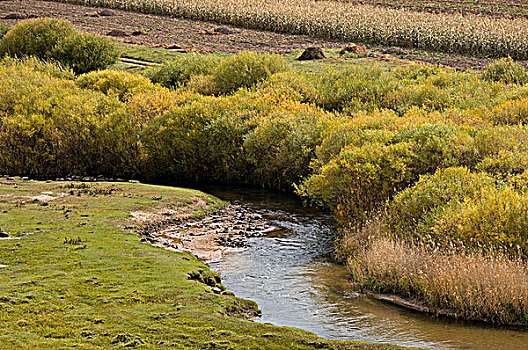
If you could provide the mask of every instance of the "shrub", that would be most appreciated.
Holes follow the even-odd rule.
[[[4,38],[4,37],[10,29],[10,27],[2,23],[0,23],[0,40]]]
[[[275,73],[285,70],[285,61],[280,55],[261,54],[250,52],[240,52],[222,60],[216,69],[214,69],[213,74],[219,93],[227,93],[232,92],[242,87],[249,87],[258,83],[264,80]]]
[[[97,92],[79,89],[72,81],[60,79],[34,69],[34,59],[27,59],[27,66],[22,63],[0,66],[0,141],[0,166],[1,172],[39,176],[65,176],[73,173],[79,174],[127,177],[137,174],[139,167],[138,162],[142,159],[137,137],[137,121],[135,116],[125,113],[124,105],[116,99]]]
[[[93,70],[102,69],[116,62],[119,55],[116,47],[108,39],[94,35],[76,33],[73,26],[68,21],[46,18],[39,18],[22,21],[11,29],[5,36],[0,45],[0,55],[8,55],[14,57],[32,56],[46,60],[54,60],[73,69],[75,73],[83,73]]]
[[[298,193],[309,197],[332,208],[341,221],[361,222],[367,219],[372,211],[378,209],[387,199],[410,181],[409,164],[412,154],[409,144],[403,143],[385,145],[377,143],[369,143],[360,147],[350,146],[344,148],[338,155],[325,165],[315,174],[306,179],[298,189]]]
[[[214,95],[218,93],[218,89],[216,85],[216,81],[212,75],[199,74],[197,75],[192,75],[187,84],[187,88],[192,91],[204,95]]]
[[[528,126],[497,126],[493,127],[485,128],[478,130],[475,136],[475,144],[477,151],[481,156],[483,158],[495,155],[502,151],[526,151],[528,148],[524,145],[528,145]]]
[[[431,230],[434,226],[438,217],[442,215],[449,206],[457,206],[464,201],[482,196],[485,192],[495,190],[495,179],[483,173],[473,173],[466,168],[448,168],[439,170],[433,175],[422,176],[416,184],[397,194],[391,202],[388,208],[388,228],[392,234],[410,240],[427,240],[432,234]],[[433,242],[438,243],[434,238]],[[443,239],[439,236],[439,240]]]
[[[53,58],[53,50],[60,41],[74,33],[74,28],[68,21],[46,18],[40,18],[38,19],[31,19],[23,21],[14,26],[5,36],[0,44],[0,55],[3,56],[5,55],[21,57],[26,56],[34,56],[43,59],[49,59]]]
[[[492,81],[517,84],[524,84],[528,82],[528,74],[525,68],[520,64],[513,61],[511,57],[506,58],[502,58],[496,61],[489,65],[483,73],[483,77],[485,80]]]
[[[464,250],[474,249],[494,252],[498,251],[514,257],[520,256],[524,258],[528,256],[528,195],[508,187],[497,189],[491,188],[472,198],[465,198],[463,202],[448,205],[443,212],[438,212],[435,218],[434,223],[430,228],[430,234],[435,244],[442,247],[455,246]]]
[[[149,79],[139,75],[117,70],[105,70],[101,71],[87,73],[80,76],[76,79],[76,85],[82,88],[86,88],[102,92],[108,95],[114,95],[123,100],[127,95],[136,94],[143,91],[147,91],[156,88]]]
[[[244,149],[244,155],[248,161],[251,172],[252,183],[280,189],[290,189],[292,185],[308,174],[310,169],[309,165],[314,156],[315,148],[320,142],[321,132],[325,126],[324,122],[325,114],[317,109],[298,105],[298,110],[280,109],[268,116],[256,118],[257,127],[252,130],[245,136],[243,145]]]
[[[507,124],[509,125],[524,124],[528,123],[528,99],[522,99],[520,100],[513,100],[507,101],[493,108],[492,112],[490,116],[491,121],[496,124]]]
[[[351,112],[362,110],[372,111],[382,108],[382,101],[387,94],[399,86],[399,81],[392,78],[389,73],[377,66],[369,67],[363,67],[353,66],[340,69],[329,69],[325,71],[317,77],[315,84],[319,93],[316,104],[326,109],[342,111],[347,110]]]
[[[281,72],[273,75],[268,79],[259,84],[257,88],[261,94],[271,94],[277,98],[297,101],[305,103],[313,103],[317,100],[318,92],[315,85],[307,75],[303,74],[299,74],[299,72]]]
[[[151,119],[142,132],[141,141],[148,156],[145,166],[148,171],[148,177],[152,179],[168,178],[173,180],[186,181],[205,181],[213,175],[208,170],[211,164],[207,162],[208,140],[209,135],[206,129],[208,124],[215,120],[220,114],[212,105],[212,100],[205,97],[200,97],[186,104],[171,106],[163,113]]]
[[[210,75],[214,69],[223,58],[216,57],[209,55],[204,55],[191,53],[189,54],[183,54],[169,62],[165,62],[162,66],[155,67],[146,72],[146,76],[150,78],[154,83],[158,83],[165,87],[180,87],[185,85],[193,76],[202,75]]]
[[[479,159],[479,154],[474,144],[474,140],[467,130],[459,127],[444,125],[425,125],[399,130],[394,136],[390,143],[408,142],[413,152],[413,157],[409,167],[413,179],[417,180],[419,175],[434,173],[437,169],[455,166],[466,166],[470,167],[476,164]]]
[[[0,62],[0,66],[6,68],[10,68],[15,71],[30,71],[37,72],[56,78],[68,80],[72,80],[76,77],[73,72],[70,68],[62,66],[56,62],[52,62],[44,61],[34,57],[26,57],[18,59],[5,56]]]
[[[528,152],[519,150],[499,150],[499,152],[485,158],[477,165],[476,169],[480,171],[484,171],[490,174],[497,175],[501,177],[506,177],[509,175],[523,174],[528,168]]]
[[[91,34],[87,34],[73,33],[59,40],[51,52],[51,57],[72,68],[75,73],[80,74],[90,72],[90,71],[103,69],[116,62],[119,56],[119,53],[116,47],[109,39]]]

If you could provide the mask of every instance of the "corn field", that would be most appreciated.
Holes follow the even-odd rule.
[[[454,14],[436,14],[378,7],[367,5],[357,5],[334,1],[292,0],[55,0],[62,2],[127,10],[229,24],[249,28],[347,41],[456,53],[488,57],[497,57],[510,56],[515,59],[528,59],[528,19],[500,19],[483,16]]]

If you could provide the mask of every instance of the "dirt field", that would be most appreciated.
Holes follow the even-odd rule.
[[[0,22],[11,26],[26,18],[47,16],[69,20],[82,31],[111,36],[124,42],[155,46],[180,48],[184,51],[213,52],[225,52],[252,51],[283,54],[313,46],[329,48],[343,48],[347,43],[314,38],[301,35],[292,35],[248,29],[205,22],[186,20],[164,16],[152,15],[116,10],[112,10],[39,0],[0,0]],[[481,69],[491,62],[487,59],[473,58],[455,54],[433,53],[420,50],[412,50],[374,46],[368,46],[369,50],[383,56],[390,55],[394,58],[436,64],[464,69]]]
[[[82,30],[102,35],[106,35],[113,31],[120,31],[122,35],[111,35],[128,42],[155,45],[176,45],[188,50],[194,50],[204,52],[227,52],[250,51],[277,53],[283,53],[311,46],[322,46],[335,48],[344,46],[340,43],[325,40],[313,39],[305,36],[289,35],[231,27],[204,22],[185,20],[163,16],[142,14],[117,10],[106,10],[110,16],[99,15],[103,9],[54,2],[27,0],[8,0],[0,2],[0,16],[2,22],[8,25],[15,25],[21,19],[3,19],[15,14],[21,17],[46,16],[67,19]]]

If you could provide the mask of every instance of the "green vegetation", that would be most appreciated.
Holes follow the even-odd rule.
[[[245,321],[258,311],[255,303],[233,297],[232,293],[214,294],[208,285],[217,285],[219,277],[208,270],[207,266],[190,254],[172,252],[143,243],[134,231],[141,228],[140,219],[174,216],[183,219],[214,210],[224,203],[197,191],[168,187],[123,183],[33,182],[0,178],[0,227],[16,239],[0,240],[0,348],[5,349],[55,349],[60,348],[107,349],[135,348],[148,349],[182,348],[309,349],[317,348],[338,349],[392,349],[397,347],[386,345],[372,345],[355,342],[327,341],[305,331]]]
[[[0,56],[22,57],[31,56],[46,60],[54,60],[69,67],[78,74],[105,68],[117,61],[118,55],[117,49],[108,39],[90,34],[83,34],[75,32],[75,28],[68,21],[46,18],[24,20],[5,33],[0,44]],[[4,27],[0,32],[5,32]]]
[[[231,93],[243,87],[250,87],[285,69],[285,62],[282,57],[275,55],[258,54],[251,52],[241,52],[234,55],[221,58],[210,55],[201,55],[193,54],[180,56],[158,67],[153,68],[145,74],[154,82],[166,87],[181,87],[186,85],[196,92],[210,95]]]

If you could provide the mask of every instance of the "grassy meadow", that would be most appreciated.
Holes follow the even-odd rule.
[[[0,177],[0,227],[15,239],[0,240],[0,343],[1,349],[63,349],[67,348],[104,349],[138,348],[143,349],[185,348],[224,349],[311,349],[315,348],[340,349],[392,349],[391,345],[372,345],[356,342],[327,341],[305,331],[250,322],[245,320],[257,314],[258,307],[255,303],[237,298],[229,294],[216,294],[202,281],[187,278],[189,274],[199,272],[203,276],[215,276],[206,265],[187,253],[175,253],[140,242],[140,236],[133,232],[141,227],[131,214],[148,213],[183,218],[199,216],[223,206],[223,202],[198,191],[169,187],[125,183],[33,182],[17,178],[9,181]]]

